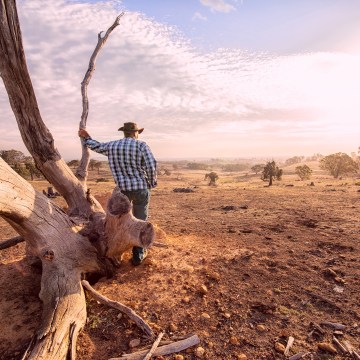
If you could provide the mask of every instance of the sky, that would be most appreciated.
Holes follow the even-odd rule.
[[[82,108],[80,87],[100,31],[106,31],[121,11],[124,15],[97,58],[96,69],[88,87],[90,108],[86,129],[94,139],[104,142],[122,138],[122,133],[116,130],[126,122],[133,121],[146,130],[139,137],[150,146],[157,159],[202,158],[235,158],[293,156],[357,151],[360,141],[360,105],[360,4],[359,0],[140,0],[108,1],[92,0],[18,0],[17,4],[27,63],[43,119],[55,138],[55,145],[65,160],[81,158],[81,148],[77,134]],[[0,150],[16,149],[27,153],[20,136],[3,84],[0,79]],[[103,156],[94,154],[94,158],[106,160]]]

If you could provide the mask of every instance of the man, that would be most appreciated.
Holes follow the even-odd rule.
[[[92,150],[108,157],[110,168],[116,184],[120,189],[122,193],[126,195],[133,204],[133,215],[137,218],[143,220],[147,220],[150,197],[150,190],[157,186],[157,163],[149,147],[144,141],[138,140],[139,134],[143,132],[144,128],[138,128],[137,123],[127,122],[117,130],[124,132],[124,139],[101,143],[93,139],[85,129],[80,129],[78,135],[84,139],[85,145]],[[147,254],[146,250],[140,247],[133,247],[133,256],[132,261],[135,266],[139,265],[145,258]]]

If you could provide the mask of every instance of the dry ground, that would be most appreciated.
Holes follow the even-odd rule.
[[[286,359],[274,349],[275,342],[285,343],[290,335],[296,339],[290,353],[310,351],[313,359],[347,359],[347,355],[331,354],[317,349],[317,343],[331,342],[334,329],[323,327],[324,334],[313,332],[311,323],[334,322],[347,325],[339,339],[347,340],[360,352],[360,253],[358,244],[360,231],[359,213],[360,207],[360,193],[354,179],[334,180],[320,175],[314,175],[315,186],[308,186],[309,182],[302,182],[289,175],[269,189],[259,178],[230,174],[221,174],[218,187],[209,187],[203,180],[204,172],[181,171],[177,175],[160,177],[159,186],[152,192],[150,220],[163,228],[167,233],[168,248],[152,248],[146,262],[137,267],[132,267],[128,253],[114,278],[102,279],[94,286],[100,293],[130,306],[152,324],[156,331],[166,330],[165,338],[173,340],[194,332],[200,337],[205,359]],[[0,329],[0,359],[19,359],[38,325],[41,305],[38,298],[40,275],[23,261],[24,243],[0,252]],[[137,350],[150,343],[133,323],[113,309],[109,309],[88,298],[88,322],[78,341],[78,360],[104,360]],[[93,192],[105,204],[114,183],[93,183],[89,184]],[[0,221],[0,241],[17,235],[7,224]],[[184,359],[195,359],[194,348],[181,353]],[[130,350],[129,341],[140,338],[141,342],[137,348]],[[189,188],[195,191],[188,193],[173,192],[174,188]],[[34,182],[39,191],[47,187],[43,182]],[[174,354],[163,359],[175,359]]]

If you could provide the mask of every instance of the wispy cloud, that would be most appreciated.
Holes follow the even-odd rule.
[[[199,12],[195,12],[192,18],[192,20],[196,20],[207,21],[207,17],[203,15]]]
[[[142,135],[160,156],[168,156],[173,150],[173,156],[187,156],[196,149],[196,155],[211,154],[213,141],[221,142],[222,155],[234,155],[234,148],[243,151],[254,151],[274,142],[281,138],[277,146],[290,147],[294,139],[310,139],[305,134],[319,134],[314,146],[319,146],[319,141],[330,142],[320,134],[335,131],[339,140],[342,135],[356,137],[354,129],[360,116],[357,97],[360,92],[359,56],[339,53],[315,53],[278,56],[266,53],[252,53],[239,49],[220,49],[209,53],[199,52],[177,29],[155,22],[136,12],[127,12],[98,57],[96,70],[89,86],[90,112],[87,127],[94,137],[101,141],[112,140],[120,135],[116,130],[124,122],[134,120],[147,129]],[[97,41],[97,33],[111,25],[118,12],[109,4],[68,3],[61,0],[35,1],[18,3],[28,65],[44,120],[54,135],[57,146],[65,158],[80,156],[80,147],[76,134],[81,112],[80,84],[87,68],[88,61]],[[1,140],[1,147],[19,148],[21,142],[4,88],[0,83],[1,128],[9,133],[5,142]],[[230,131],[233,141],[226,135],[226,131]]]
[[[236,10],[236,9],[234,6],[223,0],[200,0],[200,3],[205,6],[210,8],[213,12],[218,12],[227,13]]]

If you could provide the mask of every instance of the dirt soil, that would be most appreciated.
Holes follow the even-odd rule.
[[[360,194],[354,180],[313,179],[315,186],[289,178],[270,187],[257,178],[221,177],[218,186],[210,187],[203,180],[203,174],[185,173],[183,177],[161,176],[158,187],[152,192],[150,220],[166,231],[168,248],[153,247],[144,263],[137,267],[132,266],[128,253],[113,279],[100,279],[93,287],[102,294],[131,307],[150,323],[156,332],[165,331],[164,340],[176,340],[191,334],[199,335],[204,353],[195,347],[179,353],[177,359],[285,359],[279,344],[285,345],[291,335],[295,339],[290,355],[300,352],[310,352],[304,359],[351,359],[350,355],[318,349],[319,343],[333,344],[332,340],[335,329],[320,323],[327,322],[344,324],[345,328],[336,335],[341,342],[348,341],[360,354],[360,264],[359,233]],[[40,321],[41,303],[38,297],[41,274],[29,265],[24,258],[26,246],[22,243],[0,252],[0,359],[20,359]],[[128,318],[88,297],[88,321],[78,340],[78,360],[104,360],[139,350],[153,343]],[[114,183],[95,183],[91,184],[94,195],[105,205]],[[18,235],[2,219],[0,225],[0,241]],[[190,188],[193,192],[173,192],[177,188]],[[173,353],[156,359],[176,359]],[[137,339],[141,343],[132,349],[130,342]],[[35,184],[39,189],[46,188],[44,184]],[[313,323],[321,325],[320,332]]]

